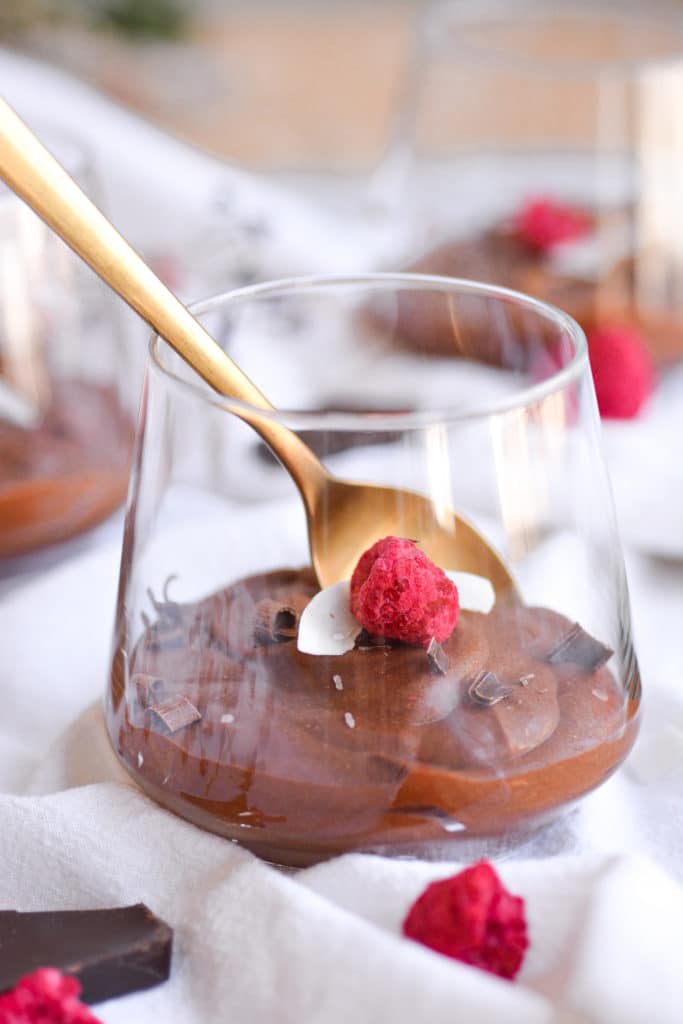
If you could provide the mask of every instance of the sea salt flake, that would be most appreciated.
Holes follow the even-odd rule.
[[[344,717],[345,722],[348,727],[352,729],[355,728],[355,719],[352,713],[348,712],[345,712]]]
[[[222,724],[232,724],[235,720],[235,715],[228,713],[222,715],[220,720]]]
[[[343,690],[343,685],[341,675],[335,674],[332,678],[334,684],[336,689],[340,691]]]

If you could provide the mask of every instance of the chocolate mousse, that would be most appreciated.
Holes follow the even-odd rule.
[[[126,493],[133,433],[132,422],[123,410],[113,387],[82,380],[65,380],[52,383],[50,402],[39,423],[27,429],[0,418],[0,558],[21,554],[42,546],[67,539],[100,522],[122,503]]]
[[[589,275],[564,271],[552,260],[552,252],[528,245],[510,225],[500,224],[472,238],[450,240],[430,250],[404,268],[408,272],[478,280],[514,289],[564,310],[587,331],[605,324],[622,324],[638,329],[655,360],[662,363],[683,358],[683,320],[675,291],[675,273],[670,273],[671,282],[664,281],[662,269],[673,263],[664,254],[648,253],[623,257]],[[534,341],[523,323],[524,313],[511,305],[505,308],[512,329],[491,331],[491,319],[482,299],[427,292],[406,292],[401,296],[392,341],[426,355],[468,357],[513,369],[526,370],[532,365]],[[652,272],[638,273],[641,262],[644,268],[656,267],[658,286],[652,288]]]
[[[488,614],[463,610],[451,635],[439,645],[411,646],[360,633],[350,651],[335,656],[304,654],[296,647],[298,618],[319,588],[310,569],[277,571],[240,580],[194,604],[152,598],[153,616],[145,616],[139,639],[129,646],[120,627],[107,706],[108,726],[113,745],[128,770],[151,796],[190,821],[237,841],[274,862],[302,866],[351,849],[420,853],[466,837],[499,835],[533,826],[602,782],[623,759],[635,738],[639,692],[635,678],[625,691],[607,666],[613,651],[573,622],[550,609],[498,602]]]

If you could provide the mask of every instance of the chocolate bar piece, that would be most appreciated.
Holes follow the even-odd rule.
[[[169,978],[172,947],[172,930],[142,903],[127,907],[100,910],[29,912],[0,910],[0,993],[12,989],[21,977],[42,966],[50,966],[78,979],[82,987],[81,999],[87,1003],[94,1003],[155,986]]]
[[[574,663],[589,672],[593,672],[607,662],[613,653],[611,649],[585,631],[579,624],[575,623],[569,631],[547,655],[547,661],[551,664]]]

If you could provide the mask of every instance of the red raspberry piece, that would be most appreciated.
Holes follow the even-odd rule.
[[[81,990],[80,984],[76,979],[62,975],[59,971],[53,968],[39,968],[31,974],[24,976],[10,992],[0,996],[0,1024],[102,1024],[78,998]]]
[[[521,968],[528,941],[523,899],[513,895],[506,890],[494,868],[488,862],[482,861],[447,879],[430,884],[412,906],[403,923],[403,934],[440,953],[504,978],[513,979]]]
[[[617,324],[605,324],[587,332],[589,355],[600,415],[605,418],[628,419],[636,416],[654,389],[656,374],[652,358],[641,335],[634,328]]]
[[[417,546],[414,541],[393,537],[386,537],[376,543],[362,555],[352,575],[350,587],[350,605],[352,613],[370,634],[427,647],[432,637],[441,642],[447,639],[455,627],[459,612],[458,592],[456,586]]]
[[[589,234],[593,226],[591,216],[585,211],[575,207],[559,203],[549,198],[541,197],[529,200],[523,205],[514,218],[514,228],[519,238],[531,248],[544,251],[559,243],[577,239]]]

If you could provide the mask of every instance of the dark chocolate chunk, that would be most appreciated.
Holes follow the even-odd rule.
[[[482,706],[492,706],[510,696],[512,690],[500,682],[494,673],[487,671],[482,671],[475,678],[469,687],[468,692],[471,699]]]
[[[438,674],[445,675],[449,667],[449,659],[442,647],[433,636],[427,648],[427,655],[432,671]]]
[[[147,709],[163,724],[170,733],[174,733],[200,720],[202,716],[195,706],[184,696],[180,695],[172,697],[160,703],[151,706]]]
[[[295,638],[297,629],[297,616],[294,610],[288,606],[283,606],[277,602],[269,599],[263,599],[256,604],[256,620],[254,626],[254,642],[261,644],[284,642]]]
[[[586,632],[579,624],[575,623],[568,632],[547,655],[547,661],[551,664],[573,663],[578,665],[589,672],[593,672],[606,663],[614,652],[607,646]]]
[[[172,946],[172,930],[141,903],[127,907],[101,910],[32,912],[0,911],[0,993],[12,989],[21,977],[43,966],[50,966],[78,979],[82,987],[82,1001],[94,1003],[155,986],[169,978]]]

